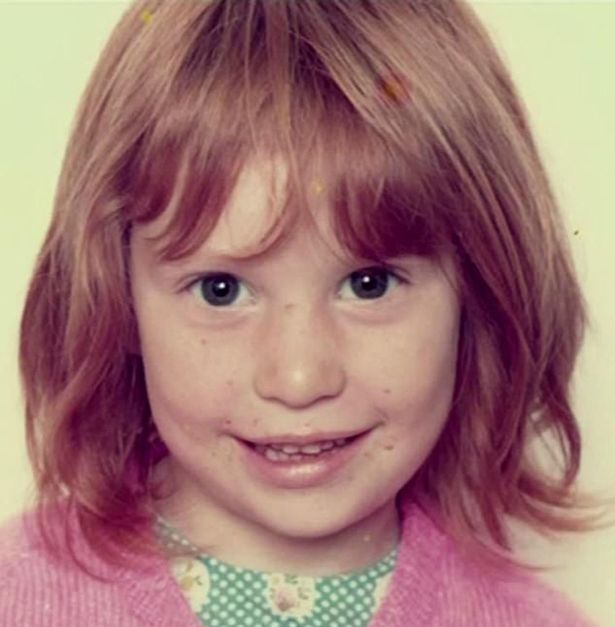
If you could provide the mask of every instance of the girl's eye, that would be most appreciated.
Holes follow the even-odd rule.
[[[382,298],[389,290],[390,278],[399,284],[407,284],[408,282],[391,269],[383,266],[375,266],[353,272],[348,278],[351,288],[355,294],[361,296],[361,300],[372,300]]]
[[[232,304],[240,290],[239,287],[240,282],[234,275],[226,273],[213,273],[199,278],[188,287],[191,292],[195,290],[199,298],[203,299],[210,305],[214,307],[223,307]]]
[[[238,278],[231,274],[222,272],[208,274],[199,278],[187,287],[193,293],[213,307],[222,308],[234,304],[243,284]],[[407,280],[401,277],[391,269],[383,266],[376,266],[355,271],[346,279],[355,295],[359,296],[359,300],[368,300],[381,299],[389,290],[390,278],[401,284],[408,284]]]

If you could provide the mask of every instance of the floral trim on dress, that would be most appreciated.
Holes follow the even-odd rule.
[[[310,577],[258,571],[240,568],[206,555],[159,516],[155,526],[155,533],[168,556],[170,569],[189,606],[202,623],[210,627],[366,627],[382,603],[391,583],[399,545],[377,563],[363,570],[336,576]]]

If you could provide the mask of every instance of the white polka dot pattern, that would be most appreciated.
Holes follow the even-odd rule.
[[[278,573],[269,573],[239,568],[205,555],[158,516],[155,527],[159,540],[168,551],[171,571],[194,613],[207,627],[366,627],[386,595],[397,558],[398,546],[377,563],[366,569],[345,575],[322,577],[302,577]]]

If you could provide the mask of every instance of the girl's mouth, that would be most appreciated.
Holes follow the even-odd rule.
[[[251,475],[279,487],[291,488],[312,487],[328,481],[353,458],[367,438],[369,431],[351,437],[319,442],[304,446],[285,444],[262,445],[242,440],[238,440],[242,447],[246,464]]]

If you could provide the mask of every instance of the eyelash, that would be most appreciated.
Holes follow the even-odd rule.
[[[369,273],[369,271],[382,271],[386,272],[388,276],[392,276],[400,285],[408,285],[412,283],[394,268],[385,264],[380,265],[368,266],[352,272],[344,279],[343,284],[351,278],[353,274]],[[229,272],[221,271],[211,271],[197,277],[186,286],[185,290],[191,293],[198,286],[206,280],[218,277],[237,279],[239,284],[243,284],[243,281],[233,274]],[[234,307],[235,304],[215,306],[208,303],[201,295],[200,300],[203,305],[215,310],[229,309]],[[356,300],[368,302],[385,300],[390,289],[387,283],[387,290],[383,296],[372,299],[358,299]]]

